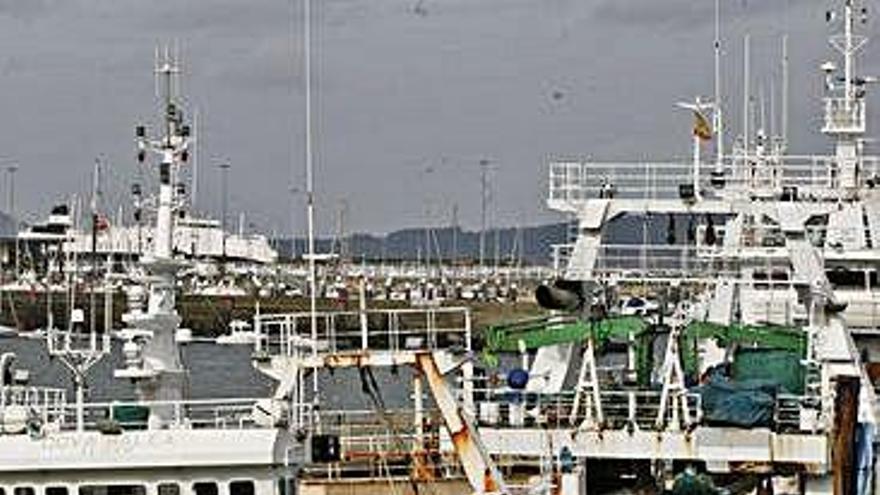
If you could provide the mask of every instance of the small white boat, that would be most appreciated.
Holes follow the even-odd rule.
[[[216,343],[222,345],[253,345],[257,339],[257,333],[250,329],[251,325],[244,320],[236,319],[231,322],[229,326],[231,333],[217,337]]]
[[[41,340],[45,338],[47,333],[46,330],[36,329],[29,331],[23,332],[19,332],[18,335],[20,338],[24,338],[34,340]],[[0,336],[2,336],[2,333],[0,333]]]
[[[175,332],[175,341],[179,344],[191,343],[193,341],[193,337],[192,330],[188,328],[178,328]]]

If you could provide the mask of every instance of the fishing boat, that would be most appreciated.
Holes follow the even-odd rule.
[[[27,373],[17,368],[13,354],[3,354],[0,367],[0,494],[21,495],[51,494],[140,495],[192,493],[202,495],[292,494],[293,479],[305,453],[305,437],[289,429],[288,414],[302,414],[290,402],[268,397],[248,399],[188,399],[187,376],[175,337],[181,320],[175,305],[176,277],[187,262],[174,254],[173,243],[181,201],[173,181],[187,161],[191,133],[172,82],[180,68],[166,50],[155,66],[162,88],[160,131],[151,139],[143,125],[136,128],[139,161],[158,176],[154,237],[150,251],[138,261],[144,275],[127,286],[127,310],[122,319],[127,327],[115,333],[124,338],[122,367],[114,372],[115,378],[132,382],[137,400],[100,403],[85,401],[88,370],[110,352],[112,329],[105,325],[103,332],[75,327],[64,329],[49,328],[46,338],[49,354],[61,360],[71,372],[75,386],[73,401],[65,389],[29,385]],[[104,315],[113,314],[110,304]]]
[[[821,132],[833,143],[830,155],[795,155],[788,151],[786,118],[777,137],[764,126],[752,128],[748,54],[744,68],[744,123],[741,136],[728,151],[724,146],[719,37],[716,33],[716,94],[713,102],[700,98],[677,105],[694,117],[692,161],[676,162],[603,163],[576,159],[551,159],[548,165],[548,206],[572,219],[577,225],[572,243],[555,247],[558,279],[537,289],[535,297],[549,314],[488,329],[482,355],[495,358],[479,363],[472,354],[469,311],[463,308],[426,308],[385,311],[314,312],[258,315],[254,365],[285,383],[290,396],[318,405],[323,401],[320,376],[355,369],[373,408],[362,416],[344,415],[315,421],[340,449],[333,457],[304,465],[299,485],[325,494],[340,485],[375,491],[377,477],[395,487],[460,483],[458,491],[585,494],[607,492],[868,494],[875,484],[876,366],[877,304],[876,275],[880,258],[880,160],[866,153],[868,86],[874,79],[858,75],[856,56],[867,40],[858,30],[867,11],[858,0],[842,0],[827,16],[835,31],[830,43],[841,54],[841,67],[831,61],[821,66],[826,81]],[[666,228],[665,242],[609,244],[607,233],[616,220],[629,215]],[[397,373],[409,368],[410,403],[404,412],[390,411],[372,369]],[[610,311],[646,292],[658,303],[652,311]],[[703,156],[703,146],[714,140],[716,156]],[[430,393],[435,410],[425,408]],[[782,68],[787,85],[787,55]]]
[[[555,158],[549,161],[547,206],[570,217],[578,225],[572,243],[555,247],[560,279],[539,289],[535,296],[555,316],[494,329],[494,347],[524,353],[523,367],[533,376],[525,388],[537,392],[533,407],[508,415],[487,412],[480,433],[488,450],[498,456],[542,456],[551,444],[559,457],[563,448],[583,470],[588,490],[633,489],[742,493],[769,490],[787,493],[870,493],[877,477],[873,468],[877,403],[874,389],[878,294],[875,282],[880,256],[880,207],[878,158],[868,155],[867,112],[870,77],[859,75],[857,55],[868,40],[860,30],[868,14],[864,1],[843,0],[826,14],[833,33],[830,40],[841,60],[821,64],[825,85],[821,131],[832,142],[829,155],[796,155],[789,152],[787,110],[783,114],[780,135],[772,135],[765,120],[753,127],[748,36],[744,43],[743,130],[729,151],[723,142],[725,121],[721,92],[719,20],[716,16],[716,93],[713,100],[697,99],[676,105],[694,118],[692,161],[619,163]],[[635,291],[650,292],[660,302],[656,320],[608,312],[620,300]],[[609,243],[609,232],[618,220],[636,217],[658,242]],[[786,95],[788,80],[787,45],[783,42],[782,71]],[[625,349],[616,364],[608,364],[608,347]],[[477,404],[496,412],[503,405]],[[711,142],[715,156],[702,152]]]
[[[85,371],[107,352],[106,335],[49,331],[49,350],[66,359],[76,379],[76,398],[68,403],[65,390],[30,387],[9,356],[0,362],[0,495],[130,494],[242,494],[422,492],[584,495],[593,492],[868,494],[876,481],[874,459],[877,402],[871,377],[879,376],[869,345],[878,334],[876,276],[880,254],[880,160],[866,154],[868,77],[858,76],[856,55],[867,40],[856,31],[866,11],[858,0],[844,0],[828,19],[842,31],[831,38],[844,64],[824,63],[823,131],[833,143],[833,153],[819,157],[789,154],[785,126],[779,137],[745,123],[740,140],[725,154],[719,72],[720,42],[716,34],[716,96],[679,105],[695,117],[691,162],[602,163],[567,159],[550,159],[547,205],[578,223],[573,243],[556,247],[558,279],[539,287],[534,295],[548,314],[487,329],[478,356],[469,308],[446,306],[379,310],[366,307],[366,282],[360,282],[357,309],[318,312],[313,225],[308,43],[306,47],[310,311],[254,315],[253,367],[278,382],[272,397],[249,400],[186,400],[185,377],[174,336],[181,320],[174,309],[174,280],[181,262],[173,256],[175,189],[171,184],[189,136],[168,82],[177,69],[168,58],[158,68],[166,83],[162,136],[154,142],[138,129],[140,150],[159,152],[159,190],[153,254],[141,261],[148,276],[128,294],[123,366],[115,376],[135,382],[137,402],[94,404],[84,402]],[[615,220],[630,214],[665,221],[666,243],[608,244],[606,234]],[[348,374],[369,404],[369,410],[335,409],[325,390]],[[637,296],[646,302],[640,311],[610,311]],[[408,390],[402,404],[392,404],[388,388]],[[714,138],[715,160],[703,157],[703,145]],[[746,88],[745,116],[751,101]]]
[[[217,337],[216,343],[222,345],[253,345],[257,337],[256,333],[250,329],[251,325],[244,320],[236,319],[229,323],[230,333]]]

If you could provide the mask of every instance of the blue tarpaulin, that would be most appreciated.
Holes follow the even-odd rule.
[[[762,381],[731,382],[720,376],[715,375],[711,378],[709,382],[697,388],[701,396],[704,421],[708,424],[718,426],[731,426],[747,428],[758,427],[768,427],[772,425],[776,398],[779,387],[777,383]]]
[[[873,472],[874,454],[873,448],[876,431],[875,425],[871,423],[858,423],[856,431],[856,445],[857,495],[869,495],[872,491],[871,486]]]

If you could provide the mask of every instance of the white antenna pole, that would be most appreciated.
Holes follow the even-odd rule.
[[[750,76],[749,72],[750,60],[750,35],[747,33],[744,38],[744,65],[743,98],[743,145],[746,155],[748,155],[750,146],[749,124],[750,116],[750,105],[749,82]]]
[[[693,134],[693,159],[692,178],[693,182],[694,196],[697,201],[701,201],[701,195],[699,182],[700,166],[701,159],[700,155],[701,149],[701,138],[695,131]],[[699,98],[697,98],[694,108],[696,112],[701,112]]]
[[[154,98],[160,98],[159,79],[159,74],[158,69],[160,66],[160,46],[157,42],[154,49]]]
[[[720,17],[720,0],[715,0],[715,29],[714,52],[715,103],[713,117],[713,125],[715,133],[716,161],[716,169],[720,170],[722,164],[724,149],[723,142],[724,138],[723,129],[722,101],[721,72],[721,49],[720,28],[721,24]]]
[[[183,67],[182,62],[180,55],[179,39],[174,37],[173,42],[172,52],[174,64],[178,67]],[[172,97],[177,98],[181,93],[181,89],[182,79],[181,77],[171,78],[171,93]]]
[[[487,225],[486,221],[487,201],[487,168],[489,164],[489,160],[484,158],[479,161],[480,169],[480,188],[481,221],[479,243],[479,266],[482,271],[485,260],[485,246],[486,248],[485,236]]]
[[[852,0],[845,1],[845,18],[844,22],[845,28],[844,40],[845,44],[844,56],[845,66],[845,95],[846,109],[850,108],[852,93],[853,67],[854,58],[853,37],[853,23]]]
[[[199,147],[199,111],[198,107],[193,112],[192,147],[191,159],[193,171],[192,172],[192,184],[190,184],[189,207],[190,211],[195,212],[199,194],[199,155],[198,151]]]
[[[313,356],[317,358],[317,342],[318,336],[316,291],[317,291],[315,250],[314,213],[315,206],[314,195],[313,157],[312,140],[311,55],[311,0],[303,0],[303,36],[305,75],[305,82],[306,154],[307,212],[308,234],[310,301],[310,320]],[[318,374],[313,372],[313,400],[317,400],[318,394]]]
[[[90,206],[91,212],[93,214],[97,214],[98,208],[98,197],[100,194],[100,161],[97,157],[94,161],[93,171],[93,175],[92,194]]]
[[[767,125],[765,109],[765,105],[766,101],[764,87],[762,83],[758,89],[759,108],[759,112],[758,116],[759,120],[759,126],[758,130],[764,134],[764,136],[767,136]]]
[[[768,136],[771,138],[771,142],[776,136],[777,126],[776,119],[775,89],[774,77],[771,77],[769,81],[768,103],[769,109],[769,115]]]
[[[783,35],[782,44],[782,96],[781,111],[782,115],[781,120],[781,138],[783,152],[787,148],[788,130],[789,76],[789,65],[788,42],[788,35]]]
[[[199,126],[199,119],[201,112],[197,106],[193,115],[193,151],[192,156],[193,160],[192,204],[190,207],[194,213],[198,209],[199,201],[199,141],[201,140],[202,136],[201,128]]]

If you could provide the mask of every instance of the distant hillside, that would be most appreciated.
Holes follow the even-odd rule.
[[[457,228],[446,227],[434,229],[428,234],[424,228],[401,229],[384,236],[365,234],[354,234],[343,240],[341,248],[351,259],[372,261],[381,260],[408,260],[425,259],[426,247],[430,238],[430,259],[436,260],[438,255],[448,262],[457,251],[457,259],[477,261],[479,257],[480,232],[467,231]],[[559,223],[531,227],[494,229],[486,231],[484,257],[488,264],[494,261],[497,247],[498,257],[503,261],[514,257],[531,264],[549,264],[551,257],[551,245],[565,243],[567,224]],[[317,252],[340,251],[339,242],[332,239],[317,239]],[[290,258],[292,244],[290,239],[276,240],[277,249],[283,258]],[[306,240],[297,238],[296,251],[299,255],[307,249]]]
[[[676,215],[627,215],[614,219],[604,231],[603,242],[609,244],[628,245],[645,243],[659,245],[671,243],[693,243],[691,238],[696,225],[706,223],[707,217],[701,215],[680,214]],[[485,260],[491,264],[495,258],[496,236],[498,240],[498,252],[502,261],[511,259],[512,254],[528,264],[550,264],[552,254],[552,245],[568,242],[569,223],[555,223],[518,229],[508,228],[487,231],[485,238]],[[386,236],[377,236],[366,234],[355,234],[345,239],[342,249],[351,259],[382,260],[413,260],[425,258],[426,232],[424,228],[411,228],[393,232]],[[438,251],[443,260],[450,261],[453,251],[453,237],[457,243],[458,260],[479,260],[479,232],[448,228],[434,229],[431,238],[431,259],[436,261]],[[339,252],[338,243],[331,239],[320,239],[317,243],[317,252]],[[289,258],[291,251],[290,239],[283,239],[276,244],[283,258]],[[297,253],[301,254],[307,249],[305,240],[297,239]],[[716,223],[721,221],[719,216]]]
[[[13,238],[18,231],[16,227],[16,221],[8,214],[4,212],[0,212],[0,238]]]

